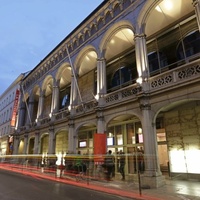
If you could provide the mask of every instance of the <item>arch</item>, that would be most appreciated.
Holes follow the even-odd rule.
[[[62,86],[67,84],[71,82],[71,67],[69,63],[67,62],[65,63],[63,63],[59,68],[57,71],[56,75],[55,77],[56,81],[60,81],[60,86],[62,89]]]
[[[87,122],[82,122],[76,125],[75,130],[76,135],[79,129],[80,130],[81,127],[87,127],[85,126],[90,127],[96,127],[97,126],[95,118],[94,120],[90,120],[90,122],[85,121]]]
[[[42,87],[42,91],[45,91],[45,95],[47,95],[52,92],[53,82],[53,77],[50,75],[48,75],[43,82]]]
[[[68,130],[63,128],[60,129],[55,132],[56,143],[55,146],[55,153],[58,154],[66,154],[68,151]]]
[[[167,0],[153,1],[155,0],[150,0],[145,3],[145,4],[140,11],[139,15],[138,16],[136,31],[138,34],[142,33],[146,33],[147,37],[155,33],[159,30],[160,30],[164,27],[166,27],[178,18],[182,18],[182,17],[187,15],[193,11],[194,11],[194,8],[191,1],[185,0],[181,0],[171,1],[167,4]],[[166,5],[170,5],[167,9]],[[156,19],[156,24],[155,22]]]
[[[78,72],[79,76],[81,76],[86,73],[95,68],[96,68],[96,63],[97,55],[95,47],[94,47],[91,45],[84,47],[80,52],[76,59],[74,64],[75,64],[76,71]]]
[[[115,114],[109,115],[108,117],[104,117],[106,118],[106,126],[113,121],[114,118],[115,120],[116,121],[123,121],[127,120],[127,121],[131,120],[135,120],[137,119],[141,121],[142,117],[140,112],[139,111],[131,112],[122,111],[122,112]]]
[[[133,40],[134,32],[134,28],[130,21],[124,20],[123,20],[116,23],[105,33],[103,38],[102,39],[100,43],[100,50],[102,54],[103,55],[99,55],[99,57],[105,57],[105,55],[108,51],[107,48],[111,42],[112,38],[118,34],[118,33],[122,35],[116,37],[124,37],[125,41],[131,42],[133,46],[134,42]],[[129,32],[122,32],[123,30],[127,31],[131,31],[128,33],[130,34],[127,38],[127,35],[125,35]],[[119,41],[118,42],[119,44]],[[121,46],[121,43],[120,44]]]
[[[186,99],[178,98],[174,98],[169,104],[169,101],[166,101],[161,104],[159,108],[157,108],[154,117],[154,123],[156,124],[157,132],[157,136],[165,136],[165,142],[161,137],[161,143],[166,143],[169,164],[171,173],[200,173],[199,167],[200,163],[195,161],[197,159],[192,159],[192,155],[196,156],[200,155],[199,146],[200,137],[199,132],[199,126],[198,119],[200,107],[200,97],[191,97]],[[162,118],[160,126],[158,118]],[[158,143],[158,150],[160,145]],[[177,166],[183,166],[180,168]]]

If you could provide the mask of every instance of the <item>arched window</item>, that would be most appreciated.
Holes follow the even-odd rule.
[[[127,66],[121,66],[121,67],[117,69],[113,75],[112,80],[111,87],[113,88],[118,86],[122,87],[127,85],[131,83],[130,82],[132,83],[133,77],[133,67]]]
[[[179,43],[177,50],[177,56],[179,60],[183,60],[184,59],[192,56],[196,54],[200,53],[200,33],[197,29],[196,31],[191,32],[187,35],[186,36],[182,41],[182,42]]]

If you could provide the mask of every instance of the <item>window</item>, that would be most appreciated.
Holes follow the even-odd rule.
[[[64,107],[68,106],[70,101],[69,96],[67,93],[63,98],[62,101],[62,107]]]
[[[130,123],[126,125],[127,139],[127,144],[135,144],[135,133],[134,124],[132,123]]]
[[[134,69],[133,67],[127,66],[121,66],[120,68],[116,70],[111,79],[111,83],[109,84],[109,88],[115,89],[120,88],[121,88],[130,84],[133,82],[134,72],[133,74]]]
[[[69,87],[62,89],[60,92],[60,109],[67,107],[70,105],[70,87]]]
[[[164,53],[153,51],[154,52],[150,52],[148,55],[149,69],[150,73],[155,72],[153,73],[158,72],[159,72],[162,70],[160,69],[167,65],[167,59],[165,55],[164,54]]]
[[[200,35],[199,31],[194,31],[190,33],[183,39],[183,41],[179,43],[179,45],[177,49],[177,55],[179,60],[181,60],[191,56],[200,52]]]
[[[115,58],[115,59],[110,61],[107,65],[106,71],[107,77],[107,92],[111,92],[116,90],[127,86],[132,84],[136,83],[136,79],[138,78],[138,74],[136,64],[135,55],[135,51],[127,53],[127,54],[120,57]]]

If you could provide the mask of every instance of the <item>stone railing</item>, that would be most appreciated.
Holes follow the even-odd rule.
[[[167,86],[172,85],[183,82],[187,82],[189,79],[193,79],[194,80],[195,78],[199,79],[200,75],[200,62],[198,59],[197,61],[186,64],[182,66],[169,71],[151,78],[149,79],[150,81],[150,89],[152,90],[161,88]]]
[[[85,112],[89,112],[95,109],[97,105],[97,102],[94,100],[87,102],[77,106],[76,109],[76,114],[84,113]]]
[[[133,98],[136,97],[137,93],[141,91],[141,87],[137,87],[139,86],[136,84],[129,86],[125,88],[118,90],[114,92],[110,93],[105,96],[105,100],[106,104],[109,104],[115,102],[124,100],[129,98]]]
[[[40,125],[44,125],[49,123],[51,121],[50,117],[47,117],[40,120]]]
[[[70,115],[70,113],[68,109],[69,108],[65,108],[60,110],[59,111],[59,112],[54,114],[55,120],[61,120],[65,118]]]

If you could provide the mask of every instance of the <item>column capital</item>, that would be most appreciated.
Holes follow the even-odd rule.
[[[99,58],[97,58],[97,61],[101,62],[99,61],[103,61],[107,60],[103,57]]]
[[[73,121],[69,121],[68,125],[70,129],[71,128],[74,128],[74,122]]]
[[[54,131],[54,127],[52,126],[50,126],[49,129],[50,132],[53,132]]]
[[[151,105],[148,103],[141,103],[140,105],[140,109],[143,110],[151,110]]]
[[[143,33],[139,34],[136,33],[134,36],[135,40],[137,38],[146,38],[146,34]]]
[[[38,131],[36,131],[35,134],[36,137],[39,136],[40,132]]]
[[[199,2],[199,0],[193,0],[193,6],[195,7]]]

